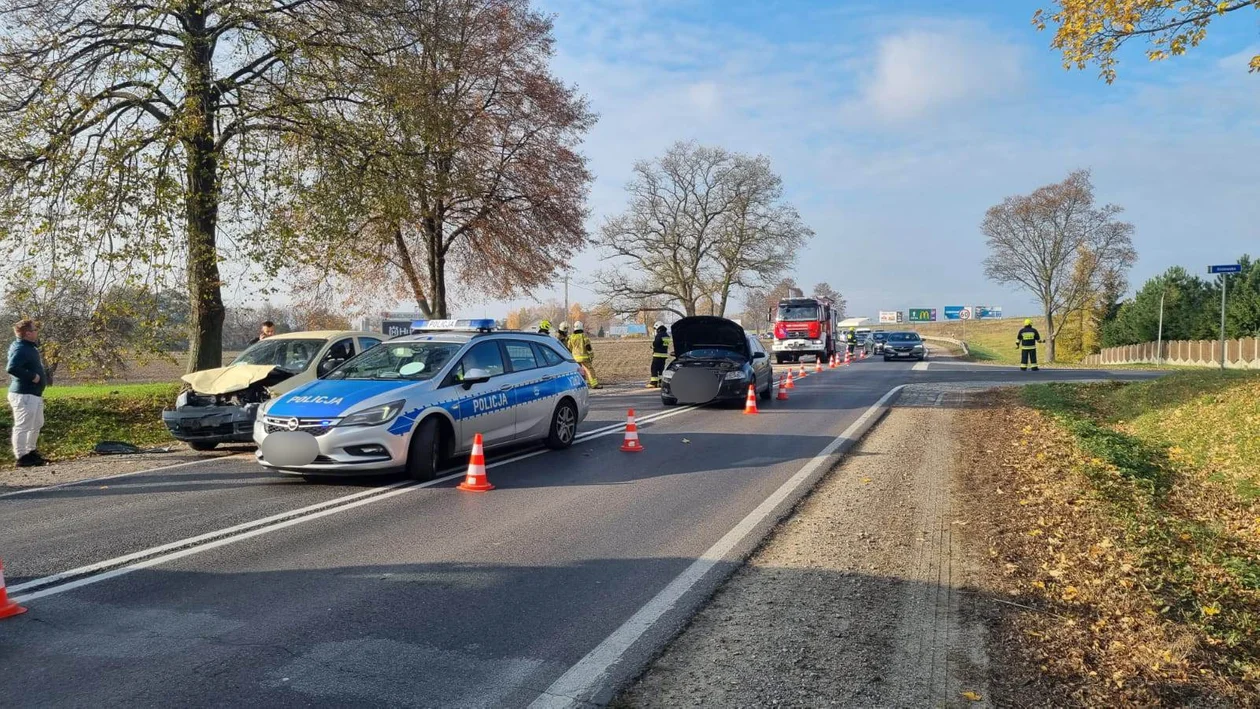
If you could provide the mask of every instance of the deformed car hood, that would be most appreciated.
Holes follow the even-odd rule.
[[[670,327],[676,354],[680,356],[692,350],[704,348],[717,348],[728,349],[748,357],[748,346],[744,329],[739,324],[724,318],[713,316],[690,316],[676,322]]]
[[[257,383],[267,387],[295,376],[291,372],[269,365],[250,365],[243,364],[200,371],[184,375],[180,378],[185,382],[197,393],[211,395],[227,394],[247,389]]]

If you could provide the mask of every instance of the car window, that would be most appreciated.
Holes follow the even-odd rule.
[[[276,367],[295,374],[305,371],[324,344],[325,340],[311,339],[291,339],[269,338],[256,343],[237,356],[231,365],[260,365]]]
[[[518,372],[533,369],[539,366],[533,349],[528,342],[508,340],[503,343],[513,371]]]
[[[346,361],[354,355],[354,345],[352,339],[347,338],[338,341],[331,346],[325,355],[321,363],[332,361]]]
[[[565,362],[564,358],[551,347],[537,343],[533,343],[537,361],[542,362],[542,366],[555,366]]]
[[[359,342],[361,350],[367,350],[379,345],[382,341],[381,339],[364,337],[360,337]]]
[[[471,348],[456,367],[454,373],[457,379],[462,379],[465,373],[473,369],[479,369],[483,370],[493,377],[506,372],[498,341],[490,340],[477,343]]]
[[[369,349],[341,366],[328,375],[327,379],[372,380],[395,380],[426,381],[435,377],[462,347],[462,343],[423,341],[419,342],[397,342]]]

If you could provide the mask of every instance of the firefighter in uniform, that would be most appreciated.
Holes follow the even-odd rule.
[[[652,345],[651,377],[647,386],[651,388],[659,388],[661,384],[661,377],[665,368],[669,350],[672,345],[672,339],[666,326],[661,322],[657,321],[654,326],[655,336]]]
[[[589,339],[584,332],[584,327],[582,321],[574,321],[573,326],[573,333],[569,336],[567,345],[574,359],[584,371],[588,385],[591,389],[598,389],[599,385],[593,367],[593,349]]]
[[[848,354],[854,354],[857,342],[856,328],[850,327],[845,334],[845,340],[847,347]]]
[[[1032,371],[1039,371],[1037,360],[1037,344],[1043,341],[1040,334],[1032,325],[1032,319],[1025,319],[1023,328],[1018,332],[1017,346],[1021,351],[1021,371],[1027,371],[1030,364]]]
[[[569,336],[569,323],[566,321],[562,321],[558,328],[557,338],[566,348]]]
[[[545,335],[550,335],[551,324],[549,320],[543,319],[539,325],[538,334]]]

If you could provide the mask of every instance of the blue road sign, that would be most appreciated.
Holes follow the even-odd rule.
[[[947,320],[956,320],[963,319],[963,312],[966,306],[944,306],[943,310],[944,318]]]
[[[1226,264],[1224,265],[1215,265],[1209,266],[1208,270],[1209,274],[1219,274],[1240,273],[1243,267],[1239,264]]]

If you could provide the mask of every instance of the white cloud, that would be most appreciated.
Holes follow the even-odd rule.
[[[864,88],[861,105],[885,119],[900,121],[923,117],[949,105],[991,98],[1019,88],[1022,75],[1021,52],[1016,46],[1002,42],[976,27],[957,25],[947,29],[915,29],[885,37],[878,44],[874,69]]]
[[[692,105],[697,109],[703,112],[711,112],[718,108],[721,100],[719,87],[713,82],[699,82],[688,86],[688,97]]]

